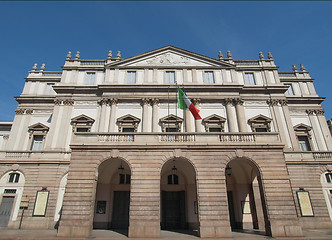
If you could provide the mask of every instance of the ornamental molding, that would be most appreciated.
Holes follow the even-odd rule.
[[[267,102],[268,105],[271,106],[277,106],[279,102],[279,100],[277,99],[268,99]]]
[[[201,99],[199,98],[194,98],[193,100],[192,98],[192,103],[195,105],[199,105],[201,101]]]
[[[234,99],[235,106],[236,105],[243,105],[244,103],[244,101],[242,99],[238,98]]]
[[[159,104],[160,101],[159,98],[153,98],[152,100],[152,104],[155,105]]]
[[[23,115],[25,111],[25,109],[16,109],[15,111],[16,115]]]
[[[284,99],[280,99],[282,100],[279,100],[280,105],[283,106],[287,106],[288,105],[288,101]]]

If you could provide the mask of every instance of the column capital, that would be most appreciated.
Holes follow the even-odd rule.
[[[279,100],[277,99],[268,99],[267,102],[268,105],[271,106],[277,106],[279,102]]]
[[[142,101],[143,106],[144,105],[148,105],[150,103],[150,99],[148,98],[143,98],[141,99]]]
[[[9,139],[9,135],[3,135],[3,139],[8,140]]]
[[[306,112],[308,115],[314,115],[315,111],[316,110],[311,109],[307,109]]]
[[[61,105],[62,101],[62,99],[55,99],[54,102],[55,105]]]
[[[285,99],[280,99],[279,102],[281,106],[287,106],[288,105],[288,101]]]
[[[26,109],[25,113],[30,115],[31,114],[33,113],[33,109]]]
[[[112,98],[110,99],[109,100],[111,105],[116,105],[118,103],[118,99],[116,98]]]
[[[25,109],[15,109],[16,116],[17,115],[23,115],[25,111]]]
[[[107,98],[103,98],[99,100],[98,99],[98,103],[101,105],[106,105],[109,101],[109,99]]]
[[[159,104],[160,100],[159,102],[159,98],[153,98],[152,100],[152,104],[155,105]]]
[[[316,115],[324,115],[325,111],[324,109],[317,109],[319,110],[315,110]]]
[[[196,105],[200,104],[201,99],[199,98],[194,98],[193,100],[192,98],[192,102],[195,106]]]
[[[72,99],[64,99],[63,102],[64,105],[70,106],[74,104],[74,100]]]
[[[243,105],[244,103],[244,101],[242,99],[238,98],[234,99],[235,106],[236,105]]]
[[[233,103],[233,99],[229,98],[226,98],[225,101],[226,105],[232,104]]]

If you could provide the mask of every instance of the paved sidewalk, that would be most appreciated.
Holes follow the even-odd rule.
[[[4,230],[0,229],[0,239],[3,240],[60,240],[76,239],[74,240],[122,240],[126,239],[141,240],[147,240],[143,238],[128,238],[124,233],[106,230],[93,230],[91,237],[87,238],[59,238],[55,235],[57,234],[56,230]],[[233,238],[209,238],[208,240],[218,239],[225,240],[239,240],[274,239],[279,240],[283,239],[292,240],[296,240],[300,239],[307,240],[332,240],[332,229],[307,229],[303,230],[305,237],[289,238],[273,238],[261,235],[251,233],[233,232]],[[196,236],[179,232],[161,231],[161,238],[149,238],[149,240],[174,240],[178,239],[183,240],[191,240],[198,239],[196,240],[202,239]]]

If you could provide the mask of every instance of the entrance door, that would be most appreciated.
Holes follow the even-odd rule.
[[[0,227],[7,227],[9,221],[12,208],[14,200],[14,197],[8,197],[4,196],[1,203],[0,210]]]
[[[112,221],[112,228],[115,229],[127,229],[129,226],[129,210],[130,196],[130,192],[128,191],[115,191],[114,194],[113,208]]]
[[[169,229],[167,230],[176,229],[185,229],[186,227],[185,206],[185,191],[171,192],[166,191],[162,191],[162,229]]]

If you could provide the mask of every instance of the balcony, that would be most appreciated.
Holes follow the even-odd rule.
[[[63,161],[69,161],[71,152],[69,151],[58,150],[60,151],[53,150],[35,151],[17,151],[13,150],[15,151],[0,151],[0,159],[4,160],[19,160],[23,161],[28,160],[30,163],[30,159],[36,160],[40,160],[46,162],[51,162],[55,161],[58,162],[60,158],[62,162]]]
[[[72,139],[72,144],[75,145],[123,145],[177,145],[185,143],[187,145],[281,145],[280,137],[278,133],[75,133]]]

